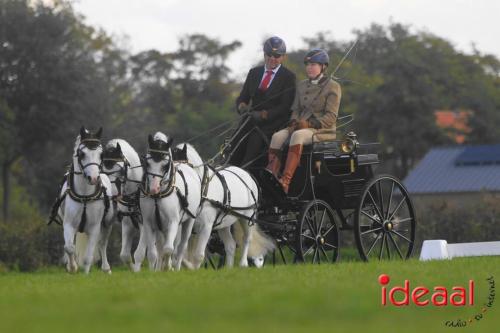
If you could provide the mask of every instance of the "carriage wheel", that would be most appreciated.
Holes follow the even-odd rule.
[[[297,256],[299,261],[310,263],[317,263],[317,264],[337,261],[339,256],[339,229],[334,219],[334,215],[332,210],[326,202],[320,200],[316,200],[308,203],[303,209],[298,222],[297,239]]]
[[[416,223],[413,206],[407,191],[401,182],[391,175],[378,175],[365,185],[355,214],[354,227],[355,238],[361,258],[366,261],[373,259],[408,259],[411,255],[414,247]]]

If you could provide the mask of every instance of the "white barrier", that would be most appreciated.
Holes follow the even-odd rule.
[[[448,244],[446,240],[425,240],[423,244],[420,256],[420,261],[431,260],[436,260],[451,259],[457,257],[480,256],[500,255],[500,241],[490,242],[460,243]]]

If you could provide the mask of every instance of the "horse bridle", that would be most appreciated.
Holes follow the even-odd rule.
[[[173,169],[173,159],[171,155],[170,150],[166,150],[154,149],[149,148],[148,151],[149,156],[143,156],[141,159],[143,167],[144,173],[144,179],[143,183],[144,187],[149,184],[147,177],[149,176],[156,177],[160,177],[160,186],[167,182],[171,183],[171,179],[166,180],[165,177],[169,171]],[[168,156],[168,163],[165,167],[163,174],[154,173],[149,171],[146,161],[151,159],[158,163],[159,162],[167,160]]]
[[[82,149],[85,148],[92,150],[95,150],[102,146],[99,139],[93,139],[89,138],[89,139],[82,140],[76,152],[77,161],[80,168],[81,172],[78,172],[74,171],[74,174],[84,174],[84,170],[88,167],[93,165],[97,166],[100,171],[102,167],[102,161],[101,159],[101,163],[91,162],[88,163],[84,165],[82,162],[83,157],[83,153]]]
[[[122,186],[129,182],[140,184],[142,183],[142,180],[137,180],[128,178],[128,169],[142,168],[143,166],[142,164],[132,167],[126,158],[123,154],[119,157],[102,157],[103,166],[110,170],[115,165],[119,166],[119,170],[109,171],[101,171],[108,176],[115,175],[113,174],[118,174],[115,180],[110,180],[110,182],[116,186],[118,191],[119,197],[122,193]],[[119,165],[120,162],[123,162],[123,166]]]
[[[108,169],[112,169],[116,164],[119,168],[119,170],[110,171],[106,171],[102,170],[101,172],[108,176],[117,174],[115,181],[110,179],[110,183],[115,184],[118,191],[119,197],[122,193],[122,185],[126,184],[129,162],[123,157],[119,158],[115,158],[103,157],[102,160],[102,164]],[[122,162],[125,164],[122,166],[117,163]]]

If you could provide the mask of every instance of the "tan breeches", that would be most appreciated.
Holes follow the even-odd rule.
[[[308,129],[303,129],[294,131],[291,136],[290,142],[290,146],[299,144],[304,145],[310,145],[313,141],[313,135],[318,130],[310,128],[306,128]],[[288,129],[283,129],[273,134],[270,146],[271,149],[282,149],[283,145],[290,135]]]

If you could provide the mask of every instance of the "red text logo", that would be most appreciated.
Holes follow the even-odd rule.
[[[431,303],[435,306],[445,306],[449,305],[456,306],[470,306],[474,305],[474,280],[469,280],[467,287],[459,286],[454,286],[449,290],[445,287],[441,286],[437,286],[430,288],[423,286],[419,286],[412,288],[409,280],[405,280],[402,286],[395,286],[389,289],[387,286],[390,281],[390,277],[385,274],[381,274],[378,279],[381,286],[381,304],[386,307],[388,301],[395,306],[408,306],[411,302],[418,306],[426,306]]]

